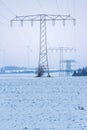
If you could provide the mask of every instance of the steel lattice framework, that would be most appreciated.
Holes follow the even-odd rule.
[[[11,20],[11,27],[13,24],[13,22],[18,21],[20,21],[21,25],[22,26],[23,26],[23,22],[26,21],[31,21],[31,23],[34,21],[39,21],[40,23],[40,44],[39,57],[38,72],[37,76],[39,77],[41,76],[40,74],[41,70],[44,70],[47,74],[48,78],[50,76],[49,71],[48,59],[47,50],[47,39],[46,26],[46,22],[48,21],[52,21],[55,26],[55,21],[62,21],[64,26],[66,24],[64,23],[68,20],[72,20],[74,25],[75,25],[75,18],[74,18],[69,15],[55,15],[43,14],[39,14],[37,15],[33,15],[21,16],[17,16]]]
[[[64,70],[63,65],[64,58],[63,60],[64,54],[64,50],[65,52],[72,51],[77,51],[73,48],[69,47],[53,47],[55,48],[50,48],[47,50],[53,51],[57,51],[55,52],[59,51],[60,53],[60,58],[59,62],[60,68],[59,67],[60,71],[59,75],[60,74],[61,77],[62,75],[62,73],[60,73]]]
[[[70,59],[68,60],[64,60],[61,62],[66,63],[66,70],[67,74],[66,72],[67,76],[69,76],[71,71],[72,71],[72,68],[71,64],[77,62],[74,60]]]

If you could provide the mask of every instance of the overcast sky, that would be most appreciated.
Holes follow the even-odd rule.
[[[87,20],[86,16],[87,10],[87,0],[0,0],[0,67],[4,65],[13,65],[31,67],[36,67],[38,66],[39,48],[39,42],[40,36],[39,27],[39,22],[34,22],[34,24],[32,28],[30,22],[26,23],[25,21],[23,27],[21,27],[19,22],[15,22],[13,26],[14,27],[10,27],[10,20],[14,18],[16,16],[38,14],[67,14],[65,15],[69,14],[74,18],[76,18],[76,26],[73,26],[73,25],[72,21],[68,22],[67,20],[65,28],[60,22],[56,22],[55,27],[53,27],[51,22],[47,22],[47,34],[48,48],[51,47],[71,47],[76,49],[76,52],[64,52],[64,59],[72,59],[76,60],[76,65],[74,65],[78,68],[79,67],[86,66],[87,64],[87,28]],[[49,61],[50,67],[58,67],[59,65],[59,52],[48,52],[49,57]]]

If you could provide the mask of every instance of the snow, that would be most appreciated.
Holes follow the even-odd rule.
[[[0,130],[87,130],[87,78],[85,77],[59,77],[41,78],[31,77],[27,75],[1,75],[0,78]]]

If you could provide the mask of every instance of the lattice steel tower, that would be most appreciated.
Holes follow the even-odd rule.
[[[75,51],[75,49],[70,47],[53,47],[55,48],[50,48],[47,50],[53,51],[57,51],[55,52],[59,51],[60,53],[59,57],[60,55],[59,62],[59,69],[60,71],[59,76],[62,76],[63,73],[62,73],[64,69],[63,64],[64,58],[63,60],[65,53],[64,55],[64,50],[66,52],[71,51],[69,52],[74,51]]]
[[[72,71],[73,73],[72,68],[72,63],[75,63],[75,60],[69,59],[68,60],[64,60],[61,62],[66,63],[66,75],[69,76]]]
[[[49,70],[48,61],[47,48],[47,37],[46,26],[46,22],[45,18],[46,20],[46,15],[41,15],[40,18],[41,19],[40,22],[40,44],[39,57],[38,71],[38,76],[40,76],[40,72],[42,68],[42,70],[45,69],[45,71],[49,74],[46,76],[50,77]]]
[[[63,25],[65,25],[65,21],[68,20],[72,20],[75,25],[75,18],[73,18],[69,15],[53,15],[43,14],[39,14],[37,15],[33,15],[21,16],[17,16],[11,20],[11,26],[13,22],[16,21],[20,21],[21,23],[21,25],[23,25],[23,21],[32,21],[30,22],[35,21],[39,21],[40,23],[40,43],[39,58],[38,68],[38,72],[37,76],[39,77],[41,76],[40,73],[41,69],[45,71],[46,72],[48,77],[50,76],[49,71],[48,59],[47,50],[47,39],[46,26],[46,22],[48,21],[52,21],[54,26],[56,20],[57,21],[62,21],[63,23]]]

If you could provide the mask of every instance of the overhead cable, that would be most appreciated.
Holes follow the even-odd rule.
[[[41,0],[37,0],[37,2],[42,12],[43,11],[45,13],[44,7],[43,9],[41,2],[39,1]]]
[[[56,4],[58,12],[59,12],[59,9],[58,0],[56,0]]]
[[[7,8],[8,11],[12,14],[16,16],[16,15],[12,9],[8,7],[8,6],[4,1],[0,0],[1,4],[2,3],[5,8]]]

